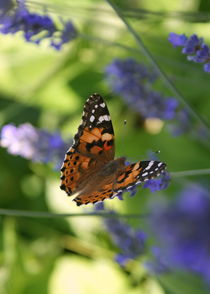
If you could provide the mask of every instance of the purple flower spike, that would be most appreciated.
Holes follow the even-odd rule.
[[[125,102],[136,111],[140,113],[143,118],[158,118],[166,120],[170,120],[175,117],[176,112],[178,105],[178,101],[173,98],[166,98],[160,93],[152,89],[152,85],[157,79],[157,75],[148,68],[143,64],[138,62],[131,58],[129,58],[124,60],[116,59],[110,64],[106,67],[105,72],[107,80],[112,89],[112,91],[119,95],[121,95]]]
[[[117,218],[113,219],[114,218],[108,218],[104,220],[107,231],[110,233],[114,243],[120,248],[121,253],[116,256],[116,261],[121,265],[125,265],[129,259],[134,259],[139,256],[143,254],[145,250],[145,242],[146,238],[145,234],[141,231],[139,230],[135,230],[130,226]]]
[[[166,189],[168,186],[170,182],[170,176],[168,172],[164,172],[164,174],[163,172],[160,178],[148,180],[144,185],[143,187],[145,188],[149,188],[151,192],[154,192]]]
[[[34,128],[31,124],[25,123],[17,127],[11,124],[5,126],[1,129],[0,138],[0,146],[6,148],[7,148],[8,152],[14,155],[18,155],[24,158],[46,163],[49,162],[55,162],[57,167],[59,168],[64,157],[65,152],[67,149],[69,144],[65,143],[62,139],[59,133],[50,133],[44,130]]]
[[[185,188],[178,196],[174,202],[167,200],[164,201],[160,199],[151,206],[150,217],[150,226],[155,235],[158,244],[157,249],[153,253],[158,269],[158,265],[171,269],[184,271],[188,271],[192,273],[199,274],[202,278],[208,282],[210,282],[210,229],[210,195],[209,190],[196,184],[192,184]]]
[[[2,8],[0,5],[0,33],[5,34],[13,34],[22,31],[25,39],[27,41],[35,44],[39,44],[42,40],[46,39],[50,41],[50,45],[56,49],[56,50],[60,50],[63,44],[69,42],[77,36],[76,30],[74,26],[70,21],[66,22],[62,21],[63,29],[58,29],[56,25],[50,16],[46,15],[41,15],[34,13],[29,12],[25,4],[25,1],[21,0],[23,1],[18,1],[18,5],[15,9],[10,11],[7,6],[3,5]]]
[[[210,61],[210,51],[209,46],[205,44],[203,38],[199,38],[196,34],[192,35],[187,39],[187,37],[186,36],[186,41],[181,42],[182,37],[184,41],[184,35],[178,35],[174,33],[170,33],[169,36],[169,41],[175,46],[173,47],[179,46],[183,46],[182,53],[187,55],[187,59],[194,62],[199,63],[205,63],[204,67],[204,71],[206,72],[210,72],[209,65],[208,65]]]

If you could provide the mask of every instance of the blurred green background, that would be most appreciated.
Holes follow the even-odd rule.
[[[161,150],[160,159],[167,163],[170,172],[204,168],[209,168],[209,149],[199,141],[186,134],[178,137],[172,137],[164,122],[159,125],[152,121],[146,126],[141,123],[137,114],[127,106],[123,100],[110,94],[110,90],[104,78],[104,68],[115,58],[132,57],[149,65],[150,63],[137,47],[135,41],[122,23],[105,1],[69,1],[59,0],[55,1],[27,1],[30,11],[42,12],[44,8],[54,19],[71,19],[82,35],[68,44],[60,51],[55,51],[44,42],[38,46],[24,42],[21,33],[13,35],[0,35],[0,125],[11,123],[17,125],[27,122],[50,131],[60,131],[65,139],[71,138],[76,132],[80,121],[84,102],[91,93],[98,92],[105,98],[111,114],[116,136],[116,156],[125,156],[132,161],[148,158],[147,152]],[[0,293],[30,294],[37,293],[61,294],[72,293],[80,294],[87,293],[131,294],[140,293],[144,294],[207,293],[199,278],[174,273],[161,278],[149,275],[139,261],[122,270],[112,259],[117,250],[104,230],[102,218],[98,217],[50,218],[51,219],[2,216],[0,222],[1,229],[0,240]],[[189,35],[195,33],[205,38],[206,43],[210,44],[209,27],[204,16],[210,13],[209,1],[190,0],[186,2],[182,0],[172,1],[163,0],[137,1],[114,1],[121,7],[127,7],[127,18],[133,26],[155,58],[183,95],[194,107],[198,112],[208,119],[210,118],[209,75],[204,72],[199,64],[189,63],[179,50],[175,50],[167,40],[168,33],[172,31]],[[78,207],[59,188],[60,183],[58,171],[54,171],[51,166],[40,163],[34,163],[20,157],[9,155],[5,149],[0,148],[0,208],[33,211],[48,211],[58,213],[72,213],[92,211],[92,206]],[[123,213],[146,213],[149,199],[163,193],[152,194],[146,189],[139,188],[134,198],[124,196],[124,202],[117,199],[107,202],[108,207]],[[171,198],[184,181],[193,181],[194,178],[174,179],[164,194]],[[133,226],[146,230],[145,220],[132,219],[128,221]],[[168,96],[174,96],[160,79],[157,88]],[[115,42],[136,49],[132,51],[107,42]],[[123,121],[128,120],[125,127]]]

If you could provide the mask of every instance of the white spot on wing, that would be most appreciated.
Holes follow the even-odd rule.
[[[99,118],[99,122],[103,122],[104,118],[103,120],[103,116],[100,116]]]
[[[98,105],[95,105],[95,108],[98,108]]]
[[[91,114],[90,121],[91,122],[93,122],[95,119],[96,118],[92,115]]]
[[[148,175],[148,172],[145,172],[141,175],[144,176]]]
[[[105,107],[105,103],[101,103],[100,105],[103,109]]]
[[[148,165],[145,169],[146,170],[150,169],[154,163],[154,161],[150,161]]]
[[[104,119],[105,121],[109,121],[110,119],[111,118],[107,115],[104,115]]]

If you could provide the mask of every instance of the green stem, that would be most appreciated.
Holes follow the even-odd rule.
[[[190,176],[201,175],[210,174],[210,169],[208,168],[209,169],[204,169],[188,170],[184,171],[172,172],[169,174],[173,177],[177,177]]]
[[[153,66],[157,72],[162,78],[166,85],[178,99],[186,108],[192,116],[196,119],[203,125],[210,135],[210,131],[208,123],[205,120],[202,116],[194,110],[190,104],[186,101],[185,100],[181,94],[166,74],[161,68],[150,52],[146,47],[143,42],[141,38],[136,32],[125,18],[123,14],[120,10],[113,2],[109,0],[105,0],[112,8],[127,28],[130,33],[134,38],[137,44],[141,50],[144,55],[148,58]]]
[[[38,218],[56,218],[75,217],[82,217],[80,216],[94,217],[123,218],[144,218],[148,216],[148,214],[141,214],[143,215],[137,214],[115,214],[111,212],[98,212],[96,211],[87,213],[83,212],[79,213],[61,213],[61,214],[46,212],[24,211],[18,210],[4,209],[0,209],[0,215],[5,216],[25,217]]]
[[[130,47],[131,46],[127,46],[120,43],[107,40],[99,37],[83,34],[80,33],[79,36],[80,37],[85,40],[97,42],[99,42],[106,45],[119,47],[119,48],[136,53],[140,52],[139,51],[138,49]]]

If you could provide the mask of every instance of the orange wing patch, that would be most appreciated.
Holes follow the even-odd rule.
[[[114,135],[112,134],[106,133],[106,131],[102,128],[96,128],[90,129],[86,127],[83,131],[82,134],[79,139],[79,143],[77,147],[78,152],[82,153],[80,154],[85,154],[93,157],[93,155],[98,156],[100,156],[100,160],[106,161],[106,162],[113,159],[114,157]]]
[[[140,162],[137,162],[137,163],[126,166],[123,172],[118,176],[115,184],[114,185],[114,191],[123,190],[133,185],[138,181],[138,177],[141,171],[142,171],[142,167],[140,166]]]
[[[137,184],[143,183],[144,182],[150,179],[152,179],[158,176],[164,171],[166,167],[165,163],[160,162],[156,161],[139,161],[139,162],[131,164],[125,167],[124,169],[117,178],[115,185],[114,183],[114,188],[113,188],[115,192],[120,192]]]
[[[64,162],[61,168],[61,184],[60,189],[65,190],[68,195],[70,195],[76,192],[79,187],[79,184],[82,177],[83,177],[90,165],[91,158],[87,157],[84,156],[78,153],[72,153],[72,149],[74,151],[73,147],[66,155],[64,161]]]

